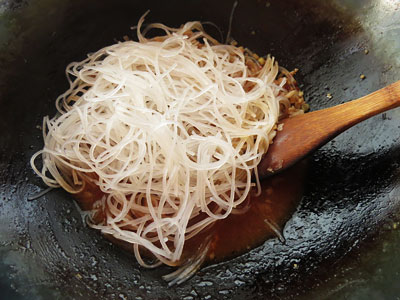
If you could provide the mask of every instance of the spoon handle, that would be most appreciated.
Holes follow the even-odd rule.
[[[322,146],[342,132],[360,122],[380,113],[396,107],[400,107],[400,80],[390,85],[363,97],[343,104],[328,108],[289,118],[283,120],[283,130],[278,133],[265,156],[258,166],[258,170],[260,177],[265,177],[284,169],[288,167],[314,150]]]

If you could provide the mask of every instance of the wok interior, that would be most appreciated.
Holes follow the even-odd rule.
[[[167,288],[160,276],[172,270],[166,267],[150,270],[140,268],[130,253],[124,252],[84,225],[69,195],[61,190],[55,190],[37,201],[29,202],[26,198],[45,187],[30,169],[28,162],[31,155],[42,147],[41,132],[38,128],[44,115],[55,115],[54,99],[68,87],[63,70],[70,61],[83,59],[85,54],[134,34],[131,28],[147,9],[151,10],[146,22],[161,22],[175,27],[189,20],[212,21],[226,34],[233,1],[112,1],[60,1],[34,0],[21,3],[12,1],[6,3],[1,17],[0,94],[2,117],[0,123],[0,227],[1,283],[12,295],[15,289],[21,297],[65,298],[72,297],[90,299],[101,296],[109,298],[165,299],[226,298],[277,298],[335,296],[345,295],[355,297],[368,293],[397,295],[400,261],[394,254],[400,242],[397,224],[399,212],[400,112],[395,110],[368,120],[345,133],[314,154],[310,161],[305,195],[300,206],[284,229],[286,244],[273,239],[237,258],[202,269],[189,281],[178,287]],[[313,110],[337,104],[364,95],[399,79],[399,61],[391,55],[400,49],[396,26],[391,26],[385,17],[391,14],[391,6],[385,7],[387,1],[255,1],[240,1],[233,18],[232,35],[238,42],[261,55],[272,53],[282,65],[289,69],[300,68],[298,79]],[[219,32],[210,26],[211,33],[217,37]],[[366,80],[360,80],[360,74],[366,74]],[[377,34],[374,28],[380,28],[382,34]]]

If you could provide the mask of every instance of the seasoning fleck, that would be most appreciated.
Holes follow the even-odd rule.
[[[366,77],[364,74],[361,74],[360,77],[360,79],[364,80]]]
[[[327,98],[332,99],[333,97],[331,93],[328,93],[326,96]]]
[[[308,112],[310,109],[310,107],[308,103],[303,103],[302,105],[302,109],[304,112]]]
[[[367,49],[364,50],[365,55],[367,55],[369,52],[369,50]]]

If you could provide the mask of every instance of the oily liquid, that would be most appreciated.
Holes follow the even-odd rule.
[[[291,168],[281,173],[271,177],[262,182],[262,191],[259,196],[255,196],[255,191],[250,196],[250,209],[244,213],[236,215],[232,214],[225,219],[217,221],[214,226],[207,231],[196,236],[186,242],[184,250],[183,257],[192,255],[198,248],[206,237],[211,234],[212,238],[211,243],[206,260],[211,263],[222,261],[242,254],[260,245],[270,238],[283,238],[283,228],[296,209],[302,197],[305,178],[306,162],[301,162]],[[274,230],[271,225],[276,228]]]
[[[225,219],[219,220],[210,228],[198,234],[185,242],[184,250],[181,259],[182,262],[195,255],[205,240],[210,237],[210,246],[205,261],[209,263],[222,261],[242,254],[260,245],[267,240],[271,238],[278,238],[282,239],[282,232],[285,224],[290,218],[299,204],[302,196],[305,177],[305,162],[301,162],[291,168],[281,173],[267,179],[262,182],[262,191],[259,196],[255,196],[255,190],[250,195],[250,203],[249,208],[245,213],[239,214],[231,214]],[[90,210],[93,203],[94,199],[100,199],[103,195],[94,184],[88,184],[85,190],[75,196],[79,204],[83,210]],[[110,240],[125,249],[132,252],[132,245],[116,239],[111,236],[105,236]],[[99,216],[99,222],[105,216]],[[142,251],[146,257],[146,251]]]

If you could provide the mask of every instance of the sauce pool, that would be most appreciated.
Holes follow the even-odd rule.
[[[186,240],[183,256],[191,256],[207,235],[212,235],[211,245],[205,260],[211,263],[218,262],[229,259],[242,254],[262,244],[267,240],[273,238],[283,239],[283,229],[286,223],[291,217],[300,203],[303,193],[306,171],[306,162],[303,161],[279,174],[268,178],[261,183],[262,187],[262,191],[260,195],[256,197],[254,191],[250,196],[250,208],[245,213],[236,215],[232,214],[225,219],[217,221],[215,225],[206,232],[198,235],[187,241]],[[271,225],[276,228],[274,230]],[[277,235],[276,230],[279,231]]]
[[[218,262],[229,259],[242,254],[260,245],[270,238],[283,238],[282,232],[285,225],[296,209],[302,197],[305,178],[306,162],[304,161],[284,171],[261,182],[261,194],[257,197],[254,190],[249,196],[249,207],[247,211],[241,214],[231,214],[225,219],[216,221],[214,226],[198,234],[185,242],[184,248],[181,259],[182,262],[193,256],[207,237],[211,236],[211,243],[205,261],[207,263],[211,263]],[[75,195],[76,200],[83,210],[90,210],[93,204],[94,200],[99,199],[104,195],[96,185],[90,183],[86,185],[85,190]],[[128,251],[132,252],[132,245],[116,239],[111,236],[105,236],[110,240]],[[105,216],[99,216],[99,221]],[[143,255],[147,256],[144,250]]]

